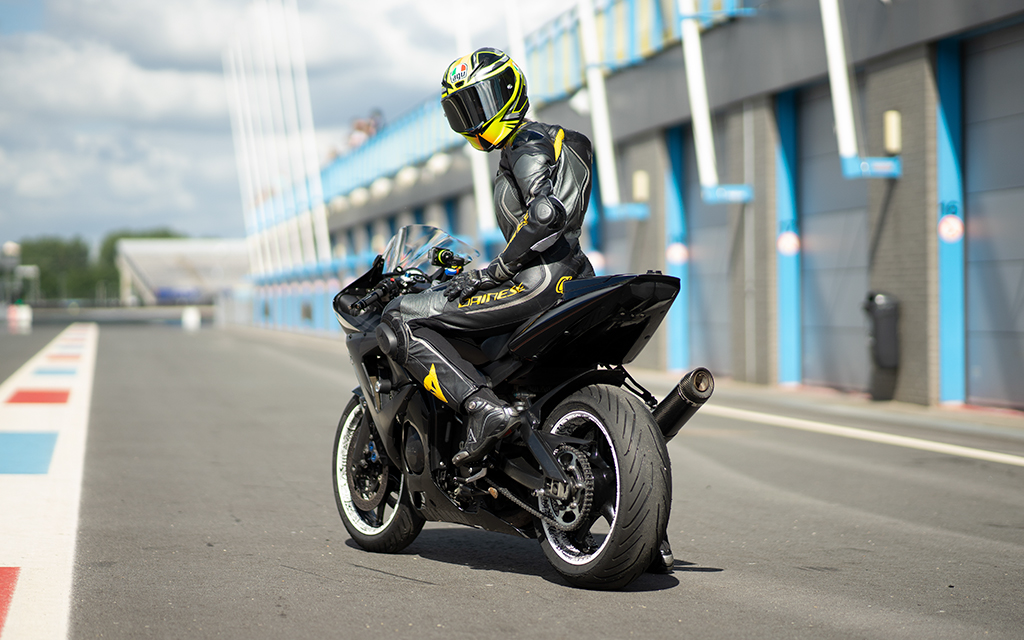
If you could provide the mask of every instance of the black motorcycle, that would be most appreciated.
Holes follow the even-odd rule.
[[[450,464],[467,432],[462,417],[428,391],[401,366],[384,355],[395,336],[380,320],[384,304],[400,295],[414,295],[453,277],[478,254],[473,248],[433,226],[413,225],[400,229],[368,271],[337,294],[333,303],[359,383],[342,415],[335,438],[333,456],[335,498],[343,523],[355,542],[368,551],[395,553],[412,543],[428,520],[463,524],[487,530],[539,539],[546,558],[569,583],[585,588],[616,589],[631,583],[659,558],[671,507],[671,469],[666,443],[713,393],[713,376],[703,367],[689,372],[661,404],[623,368],[639,354],[662,321],[679,290],[679,280],[655,271],[640,275],[616,275],[566,281],[560,302],[509,333],[476,340],[449,337],[457,351],[486,375],[494,391],[518,410],[522,422],[516,433],[501,441],[480,467],[464,468]]]

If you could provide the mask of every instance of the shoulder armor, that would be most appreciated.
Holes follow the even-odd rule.
[[[546,137],[542,132],[530,127],[526,127],[524,126],[516,136],[513,141],[511,147],[515,149],[532,142],[534,143],[543,141]]]

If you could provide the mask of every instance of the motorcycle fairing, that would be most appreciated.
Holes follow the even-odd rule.
[[[411,428],[415,430],[427,457],[427,464],[421,473],[414,473],[407,464],[402,466],[414,508],[428,521],[449,522],[532,539],[537,535],[531,519],[512,522],[485,508],[477,506],[464,506],[455,502],[442,486],[453,480],[445,475],[455,472],[448,465],[458,440],[462,431],[461,425],[456,423],[455,414],[447,406],[421,391],[411,398],[400,420],[405,429]],[[414,425],[432,425],[433,429],[419,429]]]
[[[371,397],[366,398],[362,391],[375,389],[375,381],[381,378],[381,371],[368,368],[368,363],[376,359],[377,368],[387,366],[377,342],[375,334],[371,333],[354,333],[346,336],[346,346],[350,354],[359,386],[353,392],[362,398],[375,427],[381,436],[387,455],[394,460],[401,460],[397,434],[393,432],[397,415],[403,411],[411,396],[418,386],[409,379],[406,384],[396,385],[395,391],[387,396],[377,393],[370,393]]]
[[[336,318],[346,333],[373,331],[378,323],[381,309],[379,308],[361,315],[353,312],[349,307],[371,290],[382,279],[385,261],[383,255],[378,255],[368,271],[345,287],[335,295],[332,305]]]
[[[452,499],[442,488],[443,478],[434,476],[431,470],[444,470],[464,429],[447,406],[437,401],[409,377],[402,368],[383,357],[374,333],[350,333],[346,338],[346,345],[351,356],[359,385],[353,392],[360,397],[372,421],[387,456],[401,465],[414,506],[428,520],[456,523],[523,537],[537,537],[531,521],[511,522],[483,508],[468,511]],[[405,432],[407,425],[431,425],[429,429],[415,429],[427,459],[427,464],[421,473],[414,473],[404,461]],[[363,392],[375,388],[375,381],[388,377],[394,386],[390,393]],[[389,373],[382,372],[381,367],[388,367]]]
[[[680,288],[679,279],[654,272],[639,275],[618,275],[569,281],[564,284],[564,297],[559,305],[541,314],[513,333],[508,348],[516,357],[532,360],[542,359],[560,362],[560,366],[586,367],[599,364],[616,365],[629,363],[639,354],[663,320]]]

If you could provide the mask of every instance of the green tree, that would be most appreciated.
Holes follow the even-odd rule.
[[[97,294],[97,284],[103,281],[106,296],[113,298],[118,296],[120,277],[116,264],[116,242],[123,238],[176,238],[187,237],[166,227],[143,231],[121,230],[107,234],[101,245],[98,259],[94,264],[89,261],[89,248],[85,241],[77,236],[69,240],[55,236],[21,239],[21,263],[26,265],[33,264],[40,267],[40,295],[45,299],[94,299]]]
[[[21,244],[21,263],[27,265],[37,265],[40,270],[40,293],[43,298],[54,299],[81,298],[92,298],[94,294],[96,277],[93,269],[89,262],[89,247],[79,236],[68,240],[54,236],[43,236],[35,239],[22,239]]]

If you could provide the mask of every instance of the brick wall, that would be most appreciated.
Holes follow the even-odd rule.
[[[935,233],[937,218],[935,153],[936,97],[930,48],[918,46],[894,54],[868,68],[866,87],[866,134],[867,154],[874,156],[884,155],[883,113],[889,109],[901,112],[903,176],[897,180],[871,180],[869,198],[871,236],[869,246],[871,289],[890,293],[900,299],[900,367],[895,380],[895,400],[931,405],[938,400],[938,314],[937,252]],[[886,372],[875,369],[873,375],[885,377]]]

